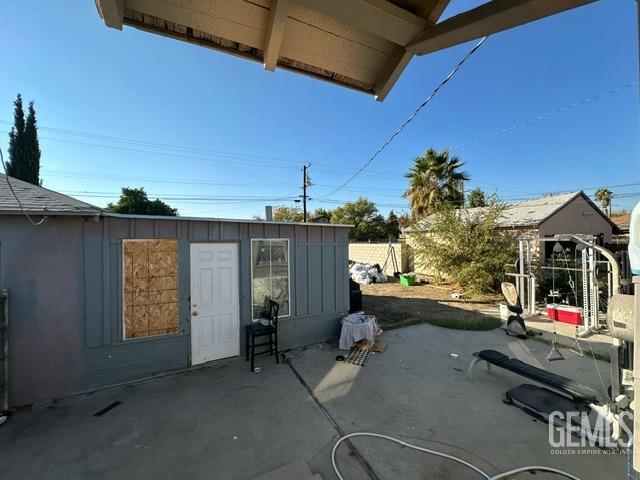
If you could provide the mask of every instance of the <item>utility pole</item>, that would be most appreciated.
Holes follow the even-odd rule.
[[[303,173],[303,185],[302,183],[303,193],[302,197],[303,201],[303,220],[306,224],[307,220],[307,201],[308,197],[307,192],[307,187],[311,185],[308,175],[308,170],[311,164],[305,164],[302,169]]]

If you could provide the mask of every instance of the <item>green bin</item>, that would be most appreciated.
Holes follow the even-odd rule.
[[[415,284],[415,275],[411,274],[401,274],[400,277],[400,284],[404,286],[414,286]]]

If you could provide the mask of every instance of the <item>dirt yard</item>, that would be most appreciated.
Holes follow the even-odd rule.
[[[363,293],[363,307],[366,313],[375,314],[383,328],[394,328],[419,323],[429,323],[450,328],[469,330],[485,330],[495,328],[500,325],[500,321],[493,317],[478,312],[496,307],[500,299],[499,295],[488,295],[476,297],[457,299],[452,298],[451,294],[456,291],[453,287],[424,284],[408,287],[400,285],[397,279],[390,279],[390,283],[382,284],[360,285]]]

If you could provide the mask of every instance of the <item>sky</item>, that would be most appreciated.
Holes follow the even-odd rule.
[[[26,102],[34,100],[39,126],[43,186],[100,206],[117,199],[122,186],[144,187],[151,197],[165,200],[185,216],[247,218],[263,214],[265,205],[296,205],[293,201],[301,192],[301,166],[310,163],[310,208],[330,208],[363,195],[375,202],[382,213],[407,211],[407,203],[401,196],[407,185],[404,176],[414,158],[428,148],[449,149],[462,160],[470,178],[466,190],[477,187],[511,201],[549,193],[583,189],[591,196],[597,187],[607,186],[614,192],[613,209],[631,209],[640,199],[638,44],[636,2],[632,0],[604,0],[491,36],[418,116],[364,172],[336,194],[328,195],[359,169],[442,80],[475,42],[414,58],[384,102],[377,102],[371,96],[284,70],[268,72],[258,63],[126,27],[121,32],[105,27],[92,1],[71,0],[61,1],[4,2],[0,52],[0,147],[6,153],[15,97],[19,91]],[[444,18],[482,2],[453,0]]]

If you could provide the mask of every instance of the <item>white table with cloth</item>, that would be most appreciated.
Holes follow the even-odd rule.
[[[343,318],[341,322],[342,323],[341,332],[339,343],[340,350],[347,350],[351,348],[355,342],[365,339],[372,345],[376,335],[380,335],[381,331],[378,327],[375,315],[366,315],[362,313],[352,313]]]

